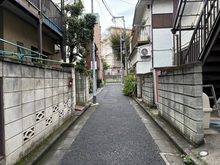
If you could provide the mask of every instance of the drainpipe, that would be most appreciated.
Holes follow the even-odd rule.
[[[39,13],[38,28],[38,52],[41,53],[42,53],[42,0],[39,0]]]
[[[154,57],[153,44],[153,4],[154,0],[152,0],[151,9],[151,32],[152,46],[152,68],[154,68]]]
[[[61,45],[61,52],[63,61],[66,62],[66,29],[65,18],[64,5],[65,7],[64,3],[64,0],[61,0],[61,18],[63,27],[62,29],[63,33],[63,37],[61,43],[60,47]]]
[[[157,99],[156,100],[157,95],[156,97],[156,92],[157,84],[155,83],[158,83],[154,80],[156,80],[156,76],[158,75],[155,74],[154,65],[154,56],[153,41],[153,6],[154,0],[152,0],[151,9],[151,31],[152,45],[152,65],[153,79],[153,89],[154,87],[153,93],[154,91],[153,95],[154,95],[153,99],[153,103],[155,104]]]

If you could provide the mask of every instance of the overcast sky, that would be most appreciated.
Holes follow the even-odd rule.
[[[125,20],[125,26],[130,29],[132,28],[133,18],[134,14],[135,6],[138,0],[93,0],[93,12],[95,13],[99,13],[100,19],[101,31],[104,32],[106,28],[107,28],[111,26],[123,27],[123,25],[118,18],[115,24],[112,20],[112,16],[109,13],[105,6],[104,7],[103,1],[106,3],[112,14],[113,15],[116,17],[124,16]],[[82,1],[84,4],[85,9],[85,13],[91,13],[91,0],[82,0]],[[74,2],[74,0],[66,0],[65,3],[65,4]],[[53,0],[56,4],[56,2],[60,2],[60,0]]]

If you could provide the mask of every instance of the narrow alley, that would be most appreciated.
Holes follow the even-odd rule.
[[[104,86],[100,93],[98,93],[97,98],[98,105],[94,105],[84,112],[84,114],[73,124],[50,150],[36,164],[41,165],[68,165],[73,164],[77,165],[81,164],[88,165],[116,165],[163,165],[176,164],[180,165],[183,164],[182,160],[178,151],[169,140],[155,124],[152,120],[136,103],[132,98],[122,95],[121,90],[121,84],[109,84]]]

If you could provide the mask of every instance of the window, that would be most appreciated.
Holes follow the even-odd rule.
[[[172,13],[169,13],[165,14],[153,14],[153,28],[171,28],[172,26],[172,19],[173,15]]]

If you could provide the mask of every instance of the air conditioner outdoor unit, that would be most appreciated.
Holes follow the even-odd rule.
[[[151,48],[149,45],[148,47],[140,48],[140,56],[143,57],[147,57],[151,56]]]

